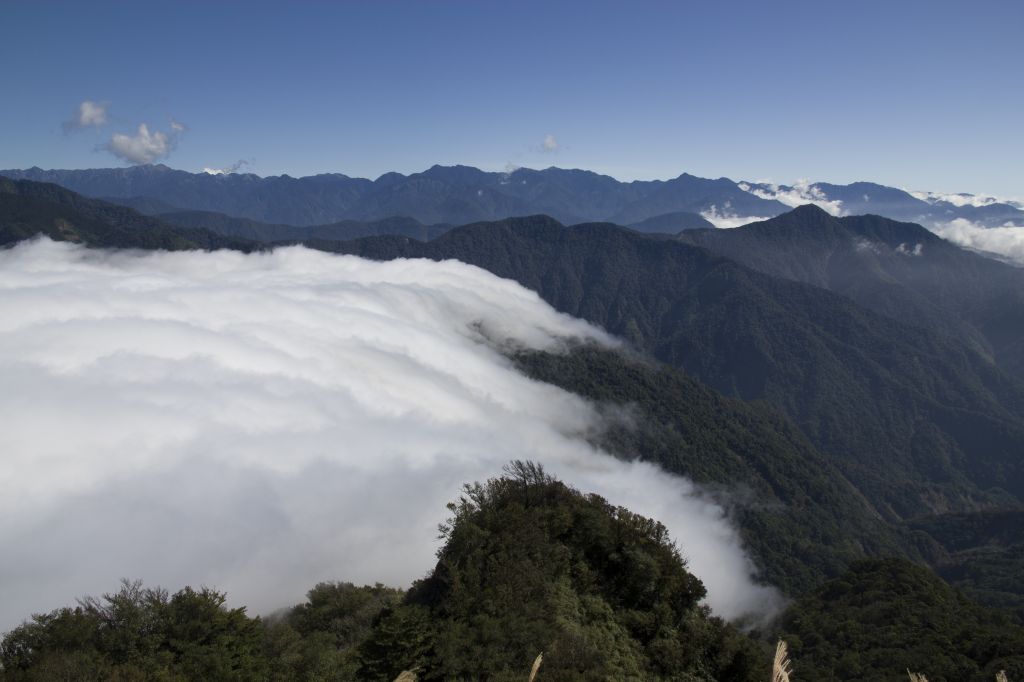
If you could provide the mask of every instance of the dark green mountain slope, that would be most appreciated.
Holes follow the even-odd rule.
[[[595,322],[728,395],[770,401],[795,420],[819,450],[834,457],[843,472],[882,513],[894,518],[1017,500],[1024,494],[1024,388],[976,353],[952,339],[866,311],[848,299],[811,286],[772,278],[682,242],[644,236],[609,224],[588,224],[567,228],[544,216],[460,227],[425,245],[402,239],[366,239],[344,244],[318,243],[318,247],[383,259],[404,256],[459,259],[516,280],[537,292],[559,310]]]
[[[906,670],[924,673],[930,682],[990,682],[1001,669],[1006,671],[1010,681],[1024,677],[1024,630],[998,611],[977,606],[926,569],[898,560],[866,561],[797,602],[784,614],[783,635],[790,646],[794,671],[793,679],[821,682],[895,682],[907,679]]]
[[[1020,584],[1024,575],[1024,509],[1019,508],[960,514],[941,515],[914,519],[908,525],[913,531],[926,533],[941,547],[942,553],[930,560],[938,574],[981,604],[1013,611],[1020,622],[1024,623],[1024,592]]]
[[[915,547],[875,515],[868,504],[847,481],[833,463],[818,453],[791,423],[766,404],[729,399],[668,366],[589,346],[580,346],[564,354],[533,352],[514,356],[519,368],[531,377],[564,388],[604,406],[624,406],[632,418],[628,427],[618,423],[598,441],[602,447],[625,457],[640,456],[695,481],[719,496],[732,515],[742,538],[766,580],[791,595],[801,594],[829,577],[836,577],[857,557],[886,555],[919,556]]]
[[[705,588],[688,571],[661,524],[609,505],[599,496],[582,494],[546,476],[538,466],[516,462],[510,468],[511,475],[466,487],[442,533],[446,541],[432,574],[412,586],[401,606],[385,610],[361,651],[363,663],[359,677],[366,680],[393,680],[400,671],[416,669],[422,680],[523,680],[536,654],[544,652],[543,679],[760,680],[767,674],[766,659],[753,644],[697,606]]]
[[[805,206],[773,219],[730,230],[699,230],[679,235],[682,240],[703,247],[771,275],[813,284],[846,295],[860,304],[888,316],[926,326],[941,333],[951,333],[972,344],[1006,370],[1024,378],[1024,270],[972,253],[945,241],[920,226],[870,215],[836,218],[813,206]]]
[[[225,237],[203,229],[176,228],[125,207],[83,197],[56,185],[26,181],[14,181],[0,177],[0,245],[6,245],[38,235],[44,235],[57,241],[69,241],[92,246],[174,250],[228,248],[251,250],[254,245],[243,240]]]

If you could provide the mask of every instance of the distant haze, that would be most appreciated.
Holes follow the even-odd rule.
[[[709,592],[708,603],[722,616],[769,612],[778,604],[775,591],[752,583],[751,566],[722,510],[689,482],[644,463],[626,463],[596,450],[586,441],[603,429],[597,410],[574,395],[521,376],[498,350],[505,345],[557,351],[568,337],[615,345],[602,331],[550,309],[535,293],[460,262],[398,261],[379,263],[292,247],[254,256],[231,252],[142,253],[94,251],[40,239],[0,253],[0,449],[6,457],[0,487],[0,630],[24,618],[114,588],[122,576],[171,587],[207,585],[228,591],[230,604],[248,604],[256,613],[294,603],[319,580],[407,584],[433,567],[438,524],[463,483],[493,477],[512,459],[533,459],[574,486],[663,521]]]

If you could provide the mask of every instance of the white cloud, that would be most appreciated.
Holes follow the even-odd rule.
[[[777,607],[777,592],[751,583],[751,566],[722,510],[691,483],[646,463],[617,460],[587,444],[603,425],[596,409],[571,393],[522,377],[496,347],[503,344],[555,350],[567,336],[614,344],[602,331],[553,310],[528,289],[462,263],[407,260],[378,263],[294,247],[263,254],[103,252],[41,240],[0,252],[0,453],[0,630],[24,618],[112,588],[123,575],[170,587],[207,585],[228,591],[231,604],[248,604],[258,613],[296,602],[317,581],[333,579],[406,585],[433,566],[437,526],[462,482],[494,477],[510,459],[534,459],[579,488],[663,521],[708,589],[711,608],[725,617]]]
[[[916,191],[907,191],[911,195],[920,200],[933,204],[941,201],[960,207],[968,206],[981,207],[997,203],[1006,204],[1019,209],[1024,209],[1024,203],[1018,200],[987,195],[977,195],[966,193],[943,193]]]
[[[704,211],[701,211],[700,215],[713,224],[716,228],[727,229],[738,227],[755,222],[763,221],[768,219],[767,217],[747,216],[738,216],[732,208],[731,202],[726,201],[721,210],[715,205]]]
[[[541,151],[549,153],[557,152],[561,147],[555,136],[551,134],[547,134],[544,139],[541,146]]]
[[[738,183],[739,188],[760,198],[768,200],[775,200],[794,208],[808,204],[814,204],[834,216],[843,216],[845,212],[841,200],[830,200],[827,196],[816,184],[811,184],[808,180],[800,179],[790,187],[783,187],[770,183],[762,183],[763,187],[755,187],[744,182]]]
[[[167,157],[176,145],[178,136],[186,127],[182,124],[172,120],[170,134],[159,131],[151,133],[147,124],[141,122],[135,136],[119,133],[115,133],[104,148],[119,158],[134,164],[146,164]]]
[[[230,165],[230,166],[223,168],[204,167],[201,172],[212,175],[224,175],[237,173],[240,170],[245,166],[250,165],[251,161],[249,160],[241,159]]]
[[[931,224],[928,228],[945,239],[966,248],[1000,255],[1008,260],[1020,265],[1024,265],[1024,226],[1009,224],[1002,227],[986,228],[965,219],[956,219],[947,223]]]
[[[923,251],[923,245],[920,243],[910,246],[905,243],[901,243],[895,248],[895,253],[908,256],[920,256]]]
[[[66,133],[72,131],[90,127],[99,127],[105,125],[108,119],[107,115],[108,105],[104,103],[95,102],[90,100],[84,100],[79,104],[77,109],[70,119],[63,122],[62,127]]]

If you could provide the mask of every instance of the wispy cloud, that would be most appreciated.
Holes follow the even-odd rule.
[[[793,208],[809,204],[814,204],[834,216],[840,216],[844,215],[843,203],[839,200],[830,200],[818,186],[802,179],[790,186],[781,186],[768,182],[755,186],[742,182],[738,183],[739,188],[760,198],[768,200],[775,200]]]
[[[80,103],[72,116],[61,124],[65,133],[68,133],[90,127],[100,127],[106,124],[108,120],[108,104],[89,100],[85,100]]]
[[[988,195],[978,195],[966,193],[945,193],[914,191],[907,192],[916,198],[934,204],[940,202],[949,203],[956,207],[972,206],[977,207],[982,207],[994,204],[1006,204],[1019,209],[1024,209],[1024,203],[1019,200]]]
[[[554,153],[559,151],[562,147],[553,134],[547,134],[544,139],[540,147],[541,151],[547,153]]]
[[[437,525],[463,482],[493,477],[514,457],[540,461],[562,480],[665,522],[693,570],[707,584],[710,607],[725,617],[772,609],[778,595],[750,580],[752,567],[723,511],[690,482],[644,462],[619,460],[590,445],[604,423],[600,410],[559,388],[527,379],[499,351],[505,345],[557,351],[566,337],[580,337],[615,345],[602,331],[553,310],[532,291],[467,264],[416,260],[380,263],[293,247],[253,256],[233,252],[133,253],[95,251],[43,240],[0,252],[0,451],[0,548],[0,630],[31,613],[49,610],[85,594],[99,593],[122,575],[172,587],[204,584],[226,590],[232,602],[249,604],[257,613],[296,602],[310,585],[329,579],[407,584],[433,567]]]
[[[103,148],[122,160],[135,164],[147,164],[167,157],[175,147],[179,136],[186,128],[183,124],[172,120],[170,126],[171,130],[167,133],[160,131],[151,132],[146,123],[141,123],[134,135],[115,133]]]
[[[223,175],[236,173],[244,167],[250,165],[253,161],[244,159],[241,159],[227,167],[223,168],[204,167],[201,172],[212,175]]]

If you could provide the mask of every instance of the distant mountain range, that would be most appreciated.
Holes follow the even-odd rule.
[[[843,185],[820,183],[785,186],[701,178],[686,173],[669,180],[623,182],[590,171],[553,168],[538,170],[521,168],[508,172],[487,172],[468,166],[438,166],[410,175],[388,173],[374,180],[331,174],[303,177],[192,173],[155,164],[122,168],[79,170],[0,170],[6,177],[54,183],[84,195],[126,203],[149,215],[201,210],[275,225],[298,226],[328,225],[344,221],[373,222],[402,215],[423,225],[454,225],[544,213],[565,224],[602,221],[637,227],[654,218],[650,231],[675,231],[691,228],[699,218],[723,227],[777,216],[800,204],[815,203],[834,215],[875,214],[932,227],[960,220],[982,228],[1024,224],[1022,205],[969,195],[938,195],[908,191],[866,182]]]

